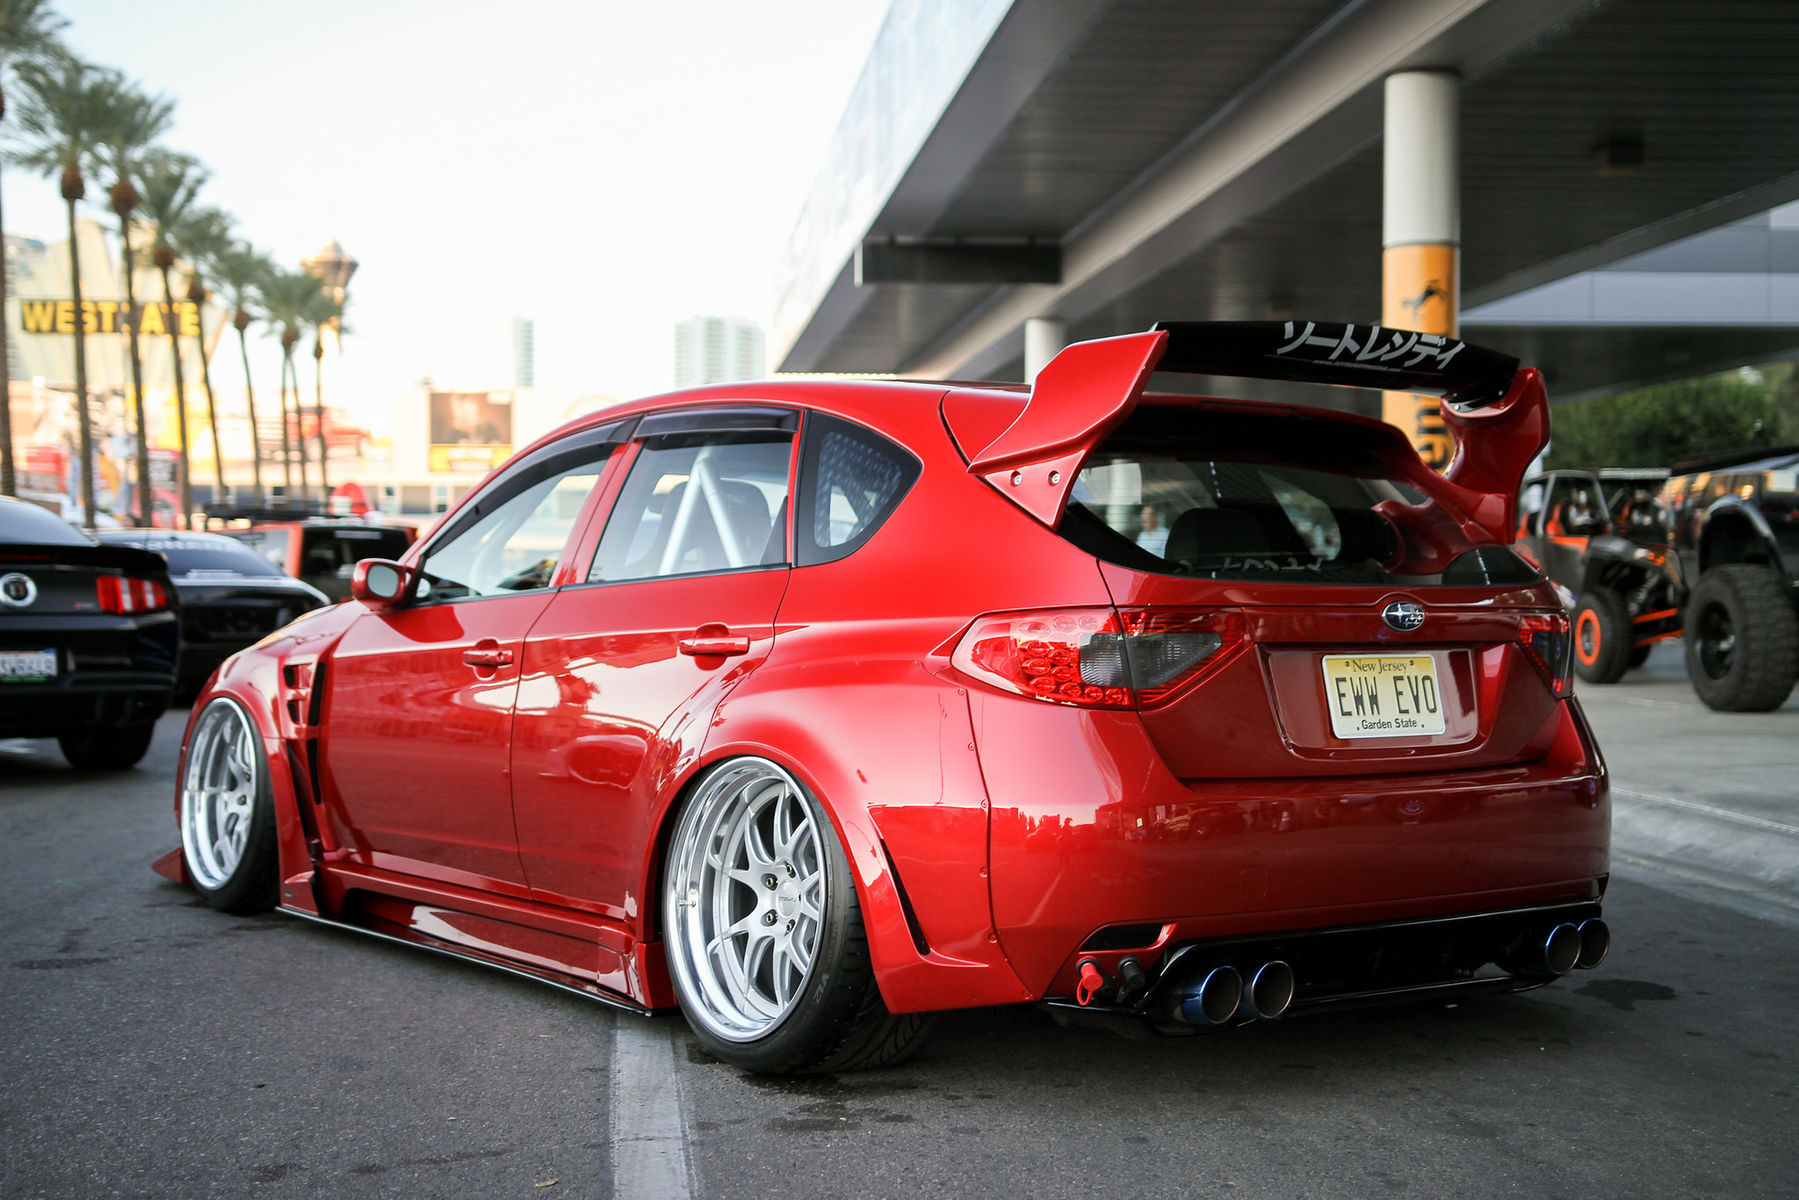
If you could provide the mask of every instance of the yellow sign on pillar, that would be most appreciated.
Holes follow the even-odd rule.
[[[1458,326],[1457,297],[1459,247],[1449,244],[1416,244],[1390,247],[1383,251],[1383,324],[1389,327],[1455,337]],[[1438,471],[1446,467],[1453,453],[1454,444],[1442,418],[1437,396],[1389,391],[1383,393],[1382,419],[1404,431],[1425,461]]]

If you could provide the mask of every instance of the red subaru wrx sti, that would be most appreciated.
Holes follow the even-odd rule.
[[[520,452],[400,560],[359,563],[351,602],[310,614],[226,662],[193,709],[175,805],[182,845],[157,865],[230,912],[267,907],[501,966],[641,1013],[675,1005],[720,1058],[759,1071],[842,1070],[894,1062],[919,1043],[932,1010],[1039,1001],[1063,1018],[1122,1020],[1173,1034],[1365,999],[1532,988],[1604,957],[1609,808],[1606,770],[1569,685],[1569,623],[1550,583],[1509,549],[1517,483],[1547,438],[1547,404],[1538,373],[1458,340],[1373,327],[1291,323],[1176,326],[1069,347],[1026,387],[896,382],[761,382],[643,399],[575,422]],[[1433,473],[1390,425],[1299,406],[1143,393],[1154,370],[1437,391],[1460,450],[1446,474]]]

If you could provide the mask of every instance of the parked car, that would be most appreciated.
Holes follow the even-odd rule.
[[[320,517],[309,517],[284,520],[262,520],[243,530],[226,530],[225,534],[245,544],[280,570],[311,585],[335,602],[349,597],[351,576],[355,563],[366,558],[399,557],[417,537],[410,526]]]
[[[128,529],[101,532],[98,536],[103,544],[131,546],[164,556],[179,603],[182,639],[175,696],[190,699],[226,657],[281,627],[302,613],[331,604],[331,599],[315,587],[287,575],[238,540],[218,533]]]
[[[1560,470],[1526,479],[1520,489],[1517,551],[1576,597],[1573,620],[1575,669],[1581,680],[1600,685],[1619,681],[1629,668],[1643,665],[1655,643],[1681,635],[1678,579],[1669,564],[1670,528],[1658,491],[1669,475],[1667,468],[1605,468],[1594,470]]]
[[[175,598],[164,561],[159,556],[128,547],[102,545],[46,510],[15,498],[0,496],[0,738],[55,738],[70,765],[85,770],[122,769],[136,764],[148,750],[158,716],[167,708],[174,683],[180,636]]]
[[[196,705],[183,747],[175,814],[182,845],[157,864],[226,912],[269,908],[502,966],[636,1012],[678,1006],[710,1053],[757,1072],[835,1071],[895,1062],[919,1043],[935,1010],[1038,1000],[1059,1016],[1177,1034],[1359,1001],[1530,989],[1604,958],[1609,802],[1605,769],[1570,687],[1570,623],[1551,583],[1510,549],[1519,476],[1547,439],[1547,402],[1538,372],[1453,339],[1360,326],[1291,323],[1171,327],[1068,347],[1030,386],[798,381],[722,385],[643,400],[574,421],[520,452],[399,559],[358,563],[350,603],[312,613],[228,661]],[[1441,392],[1461,453],[1446,477],[1431,470],[1393,426],[1325,409],[1144,393],[1154,369]],[[1147,508],[1168,519],[1159,550],[1138,543]]]
[[[1767,711],[1783,705],[1799,678],[1799,445],[1694,457],[1676,462],[1661,495],[1672,524],[1673,562],[1682,603],[1688,673],[1697,694],[1706,705],[1722,711]]]

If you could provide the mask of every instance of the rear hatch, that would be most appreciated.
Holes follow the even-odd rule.
[[[173,618],[167,615],[173,599],[164,559],[157,555],[126,547],[35,543],[0,543],[0,652],[0,683],[45,683],[85,671],[172,669],[174,652]],[[168,626],[168,635],[146,639],[145,625]]]
[[[1095,556],[1125,624],[1211,630],[1205,664],[1141,710],[1145,727],[1172,772],[1189,779],[1370,774],[1490,766],[1540,758],[1553,742],[1566,620],[1539,574],[1505,547],[1471,545],[1380,447],[1383,439],[1352,419],[1318,411],[1170,400],[1144,403],[1086,458],[1058,532]],[[1178,648],[1157,669],[1183,671]]]

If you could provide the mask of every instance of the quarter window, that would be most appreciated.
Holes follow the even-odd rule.
[[[802,500],[797,527],[800,565],[812,565],[842,558],[862,545],[895,509],[921,472],[918,460],[887,439],[864,428],[833,417],[814,415],[809,419],[802,475]]]

